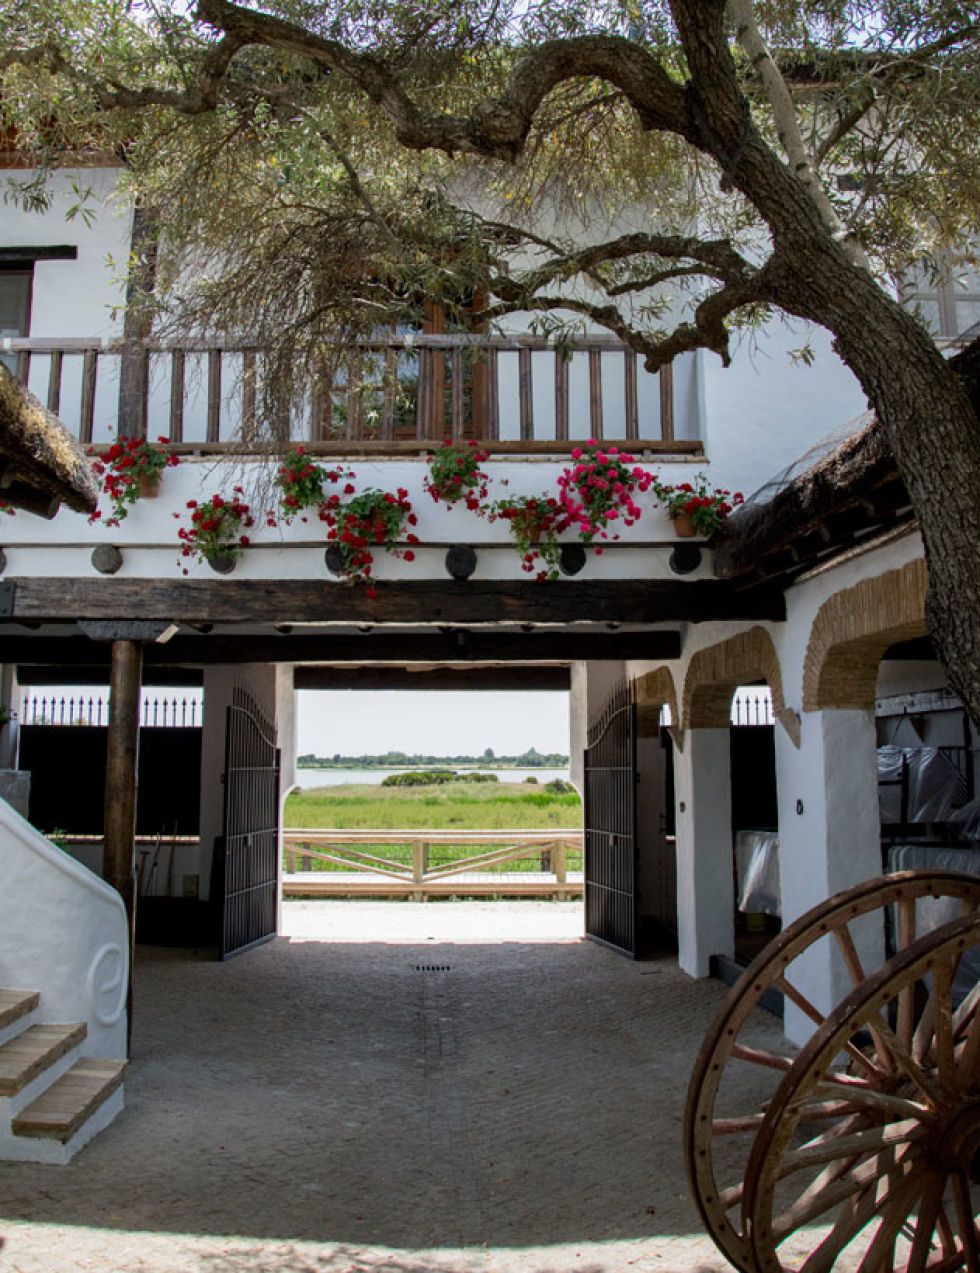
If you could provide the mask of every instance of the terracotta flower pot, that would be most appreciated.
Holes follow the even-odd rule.
[[[138,481],[138,493],[140,498],[151,499],[158,497],[160,486],[160,475],[158,471],[154,473],[144,473],[139,476]]]
[[[674,533],[676,537],[686,538],[695,536],[697,533],[692,514],[682,511],[673,520]]]

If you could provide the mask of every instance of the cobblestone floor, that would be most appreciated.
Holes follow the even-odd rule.
[[[123,1115],[67,1168],[0,1164],[0,1269],[237,1273],[525,1273],[648,1273],[651,1269],[711,1273],[727,1267],[702,1233],[686,1191],[680,1146],[683,1101],[692,1060],[723,992],[718,983],[689,981],[668,959],[635,964],[580,938],[581,907],[572,903],[382,904],[319,901],[284,904],[285,936],[225,965],[205,961],[189,952],[139,949],[134,1047]]]

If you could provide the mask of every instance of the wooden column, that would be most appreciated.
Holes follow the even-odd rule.
[[[137,640],[117,639],[112,642],[105,800],[103,877],[122,895],[129,921],[130,943],[130,970],[135,941],[136,895],[135,846],[138,738],[142,659],[142,646]],[[128,1033],[132,1031],[132,974],[127,999]]]

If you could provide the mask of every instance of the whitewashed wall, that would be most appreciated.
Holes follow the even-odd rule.
[[[738,340],[729,370],[705,351],[679,358],[674,369],[675,433],[681,439],[703,438],[711,478],[718,484],[749,493],[817,441],[865,408],[858,384],[833,352],[826,332],[809,333],[816,361],[809,367],[792,361],[788,352],[805,344],[809,334],[802,326],[777,320],[764,331]],[[79,260],[37,262],[31,335],[111,337],[122,329],[120,317],[111,315],[123,297],[118,277],[128,249],[130,214],[124,200],[113,193],[119,170],[85,169],[56,176],[51,210],[39,215],[0,205],[0,245],[76,243]],[[534,412],[537,437],[554,436],[553,357],[549,354],[534,355]],[[114,359],[101,359],[95,417],[95,440],[108,439],[114,418],[118,383]],[[501,356],[501,437],[518,437],[517,355]],[[578,355],[570,369],[570,420],[573,437],[585,438],[589,431],[586,359]],[[203,440],[205,414],[201,366],[189,357],[185,432],[188,440]],[[622,415],[622,358],[617,353],[603,356],[607,433],[615,435]],[[169,373],[162,361],[153,360],[149,433],[165,432],[169,410]],[[641,431],[656,434],[660,426],[658,381],[640,370],[638,385]],[[76,419],[80,392],[81,358],[65,361],[62,414],[69,421]],[[236,358],[228,357],[224,375],[223,436],[239,415]],[[71,183],[92,185],[96,216],[90,227],[80,218],[66,222],[65,212],[77,199]],[[37,357],[32,368],[31,388],[43,394],[47,378],[47,358]],[[507,327],[518,332],[528,328],[523,316],[512,316]]]

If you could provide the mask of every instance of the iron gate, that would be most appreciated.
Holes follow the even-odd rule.
[[[630,683],[625,679],[618,684],[598,717],[590,723],[584,768],[585,790],[584,814],[585,830],[585,934],[633,957],[637,956],[636,819],[637,731],[636,709]]]
[[[236,687],[226,720],[224,828],[220,849],[221,915],[217,958],[223,960],[276,936],[277,927],[279,832],[280,755],[276,744],[274,727],[247,692]]]

